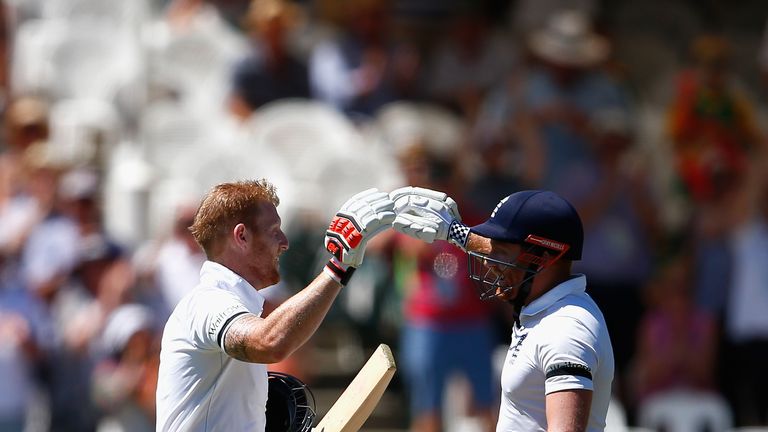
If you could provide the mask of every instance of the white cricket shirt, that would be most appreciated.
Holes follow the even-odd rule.
[[[524,307],[521,312],[520,325],[515,327],[501,376],[502,396],[497,432],[510,431],[522,432],[547,430],[545,399],[547,394],[563,390],[586,389],[594,391],[587,431],[604,431],[608,406],[610,401],[614,367],[613,351],[603,316],[596,304],[585,292],[586,276],[580,275],[562,283]]]
[[[266,365],[243,362],[230,357],[223,351],[224,335],[234,319],[250,313],[261,316],[264,299],[249,283],[227,268],[215,262],[207,261],[201,267],[199,285],[181,300],[172,313],[165,327],[162,339],[157,394],[157,431],[264,431],[266,423],[265,415],[268,386]]]

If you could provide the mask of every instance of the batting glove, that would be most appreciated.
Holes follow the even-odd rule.
[[[352,271],[362,263],[367,242],[380,232],[390,227],[395,217],[394,204],[387,193],[372,188],[359,193],[350,198],[339,210],[327,229],[324,243],[327,251],[333,256],[325,269],[330,276],[343,284],[348,281]]]
[[[397,231],[431,244],[435,240],[446,240],[466,250],[466,244],[469,233],[469,228],[461,222],[461,218],[456,202],[445,193],[424,188],[407,186],[396,190],[390,193],[390,197],[395,203],[396,218],[393,223],[393,228]]]

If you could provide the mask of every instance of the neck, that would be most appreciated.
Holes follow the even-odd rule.
[[[225,253],[208,259],[226,267],[246,281],[257,290],[265,287],[252,271],[251,271],[246,263],[246,260],[234,258]]]
[[[524,303],[526,306],[549,291],[558,285],[570,279],[571,275],[571,264],[568,260],[567,262],[559,262],[544,270],[535,277],[529,295]]]

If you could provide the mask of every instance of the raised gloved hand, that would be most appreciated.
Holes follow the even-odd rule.
[[[355,195],[345,202],[331,222],[326,232],[324,244],[327,251],[333,255],[330,261],[325,268],[327,274],[341,283],[346,284],[355,268],[362,263],[367,242],[378,233],[390,227],[395,217],[394,204],[387,193],[371,188]]]
[[[395,230],[431,244],[435,240],[446,240],[465,250],[470,229],[461,222],[461,218],[456,202],[445,193],[424,188],[407,186],[396,190],[390,193],[390,198],[395,202],[395,211],[397,215],[392,225]]]

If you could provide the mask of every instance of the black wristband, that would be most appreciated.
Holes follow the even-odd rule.
[[[332,257],[326,264],[324,269],[330,277],[338,282],[343,286],[347,285],[347,284],[357,268],[349,266],[345,269],[343,264],[336,259]]]

